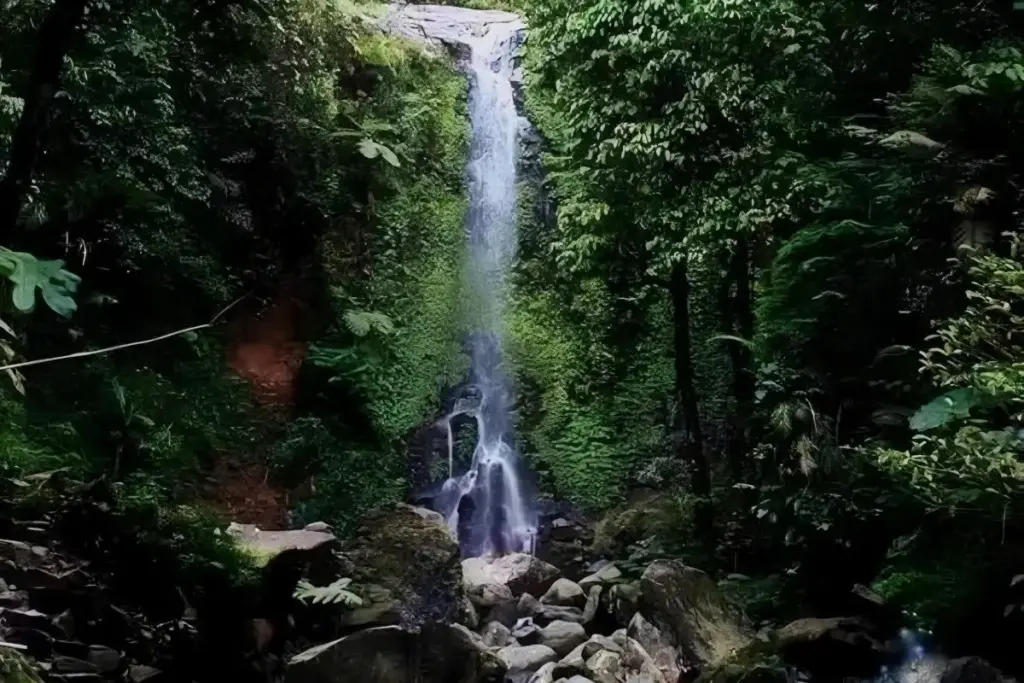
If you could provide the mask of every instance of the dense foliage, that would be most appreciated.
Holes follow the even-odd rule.
[[[598,545],[611,549],[637,519],[634,554],[684,552],[709,569],[776,577],[795,605],[839,611],[853,583],[871,584],[958,643],[998,660],[1024,623],[1020,584],[1024,520],[1016,504],[1024,490],[1024,260],[1019,213],[1024,187],[1024,44],[1018,18],[1005,2],[793,0],[534,0],[499,4],[525,13],[530,26],[524,59],[526,111],[543,139],[543,167],[521,175],[519,253],[506,321],[522,449],[547,494],[605,512]],[[465,377],[465,357],[460,353],[467,85],[449,57],[379,31],[383,5],[322,0],[110,3],[99,0],[0,0],[0,156],[5,163],[0,190],[0,358],[9,361],[0,395],[0,466],[15,476],[62,469],[78,479],[104,476],[153,534],[214,523],[190,504],[224,505],[206,483],[223,461],[237,462],[301,521],[325,520],[346,533],[368,508],[407,496],[410,443],[438,417],[447,391]],[[1002,640],[948,630],[967,609],[1007,628]],[[641,512],[622,508],[637,487],[658,492]],[[173,546],[184,557],[224,551]]]
[[[376,27],[384,7],[306,0],[283,3],[152,3],[130,6],[102,2],[6,1],[0,62],[0,153],[10,157],[3,201],[18,204],[0,267],[9,285],[1,311],[4,359],[19,362],[78,353],[77,358],[10,369],[3,391],[2,465],[19,472],[68,467],[79,476],[107,475],[133,500],[191,500],[212,495],[204,479],[223,456],[263,473],[266,453],[281,487],[317,481],[305,512],[340,524],[357,518],[366,507],[403,496],[402,438],[436,409],[440,384],[455,368],[457,297],[467,126],[463,113],[466,86],[447,57],[383,33]],[[230,366],[244,365],[247,344],[292,353],[293,368],[313,341],[297,400],[270,401],[297,419],[288,425],[253,402]],[[30,149],[29,182],[8,193],[17,177],[18,145]],[[26,130],[24,111],[45,106],[42,130]],[[275,382],[280,358],[254,368]],[[66,41],[51,42],[53,26],[64,21]],[[60,71],[41,76],[40,63],[56,59]],[[157,342],[106,350],[167,334]],[[35,102],[37,89],[55,91]]]
[[[1001,610],[1009,590],[1008,560],[1018,555],[1023,518],[1013,504],[1023,487],[1020,387],[1020,130],[1014,121],[1024,103],[1024,44],[1004,4],[811,2],[538,0],[531,5],[527,60],[531,113],[547,140],[548,190],[557,203],[557,226],[534,251],[549,267],[521,268],[522,298],[531,318],[564,321],[557,372],[537,358],[528,372],[573,386],[558,395],[544,382],[538,411],[547,420],[563,411],[589,423],[575,434],[568,461],[537,426],[536,447],[553,462],[555,484],[564,494],[603,504],[646,464],[675,454],[689,465],[669,485],[696,504],[692,531],[725,566],[761,573],[789,569],[811,601],[833,600],[854,582],[870,583],[935,619],[936,589],[945,615],[961,607]],[[672,401],[662,438],[637,451],[636,431]],[[674,385],[648,381],[650,361],[675,364]],[[967,572],[1002,584],[956,601],[982,584],[938,579]],[[633,408],[627,429],[616,409],[625,396]],[[541,309],[530,292],[554,292]]]

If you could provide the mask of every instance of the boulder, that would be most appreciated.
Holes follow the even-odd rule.
[[[624,626],[629,624],[633,616],[639,610],[639,600],[641,592],[639,582],[618,583],[608,589],[608,610],[619,624]]]
[[[668,636],[655,626],[644,618],[642,614],[636,613],[629,623],[626,633],[628,640],[638,643],[648,654],[661,675],[668,681],[678,681],[682,669],[679,653]]]
[[[505,666],[509,674],[526,671],[535,671],[539,669],[545,664],[556,661],[559,656],[549,647],[542,644],[524,646],[510,645],[498,651],[497,656]]]
[[[587,635],[583,626],[578,623],[562,621],[554,621],[540,630],[540,643],[550,647],[560,655],[565,655],[587,640]]]
[[[518,612],[523,616],[533,616],[540,613],[543,608],[540,602],[530,594],[526,593],[519,597],[517,605]]]
[[[541,610],[534,617],[536,621],[542,625],[545,625],[553,621],[567,621],[577,623],[583,623],[584,619],[584,611],[575,607],[564,607],[552,605],[543,605]]]
[[[631,638],[627,638],[622,658],[623,663],[627,670],[638,674],[656,683],[664,683],[669,680],[676,683],[677,678],[667,679],[661,671],[652,657],[638,642]]]
[[[507,586],[516,598],[526,592],[532,595],[543,595],[560,576],[557,568],[535,557],[522,553],[514,553],[493,559],[483,558],[468,558],[461,563],[465,585],[468,590],[483,584],[501,584]]]
[[[583,610],[582,619],[582,624],[589,624],[593,622],[597,615],[601,604],[601,596],[604,589],[603,585],[594,585],[590,587],[588,596]]]
[[[985,660],[977,657],[964,657],[949,661],[941,677],[940,683],[1008,683],[1012,680]]]
[[[492,621],[485,626],[481,633],[482,639],[485,646],[501,648],[510,644],[512,640],[511,631],[500,622]]]
[[[460,551],[457,541],[438,514],[400,504],[382,509],[367,519],[341,554],[343,575],[353,578],[353,590],[360,594],[364,603],[361,608],[343,613],[343,625],[388,625],[398,623],[414,628],[430,622],[447,622],[457,619],[463,604],[463,588]]]
[[[622,658],[620,654],[607,650],[600,650],[586,661],[586,669],[590,678],[596,683],[619,683],[620,678],[625,676]]]
[[[553,661],[545,664],[539,669],[528,679],[528,683],[553,683],[554,680],[553,675],[554,669],[556,665]]]
[[[456,623],[463,625],[473,630],[479,628],[479,616],[474,605],[468,596],[464,595],[461,598],[458,611],[455,619]]]
[[[583,607],[586,603],[587,597],[582,588],[574,582],[564,578],[558,578],[551,586],[540,599],[540,603],[561,606],[568,606]]]
[[[531,645],[540,643],[541,638],[540,633],[540,629],[529,616],[518,620],[511,630],[511,636],[521,645]]]
[[[775,635],[778,651],[787,662],[809,672],[813,676],[860,676],[869,677],[887,662],[887,653],[884,645],[871,635],[872,625],[861,618],[836,617],[832,618],[804,618],[796,620],[778,630]]]
[[[715,667],[752,642],[754,636],[739,614],[731,608],[720,593],[715,583],[706,573],[674,561],[654,561],[641,576],[639,608],[643,617],[655,627],[677,651],[684,671],[693,668],[703,671]]]
[[[623,574],[612,562],[604,565],[593,573],[580,580],[579,584],[582,589],[586,591],[593,585],[608,585],[620,580]]]
[[[500,683],[505,675],[505,667],[498,658],[477,646],[463,629],[441,624],[427,626],[416,634],[395,626],[377,627],[357,632],[349,636],[307,650],[295,656],[288,664],[283,683],[350,683],[356,676],[361,683],[449,683],[453,681]]]
[[[489,608],[501,604],[514,602],[514,598],[510,589],[506,585],[500,584],[476,584],[478,585],[467,586],[467,594],[475,606]]]
[[[304,530],[262,530],[254,525],[231,523],[227,529],[227,534],[234,537],[238,542],[254,559],[257,566],[264,566],[286,552],[313,553],[325,547],[332,548],[337,545],[337,540],[333,534],[324,531]]]

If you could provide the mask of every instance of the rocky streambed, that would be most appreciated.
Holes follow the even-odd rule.
[[[527,554],[463,559],[455,539],[437,512],[406,505],[391,506],[366,519],[362,528],[343,544],[321,523],[299,530],[275,531],[237,524],[221,530],[249,550],[261,566],[256,593],[243,600],[232,587],[208,583],[190,599],[159,573],[167,558],[148,558],[145,571],[117,578],[95,554],[75,553],[72,532],[98,527],[109,512],[103,503],[76,504],[54,516],[5,520],[0,546],[0,681],[15,683],[50,681],[159,683],[203,681],[313,683],[785,683],[804,681],[943,683],[998,683],[1009,680],[985,661],[971,657],[952,660],[920,654],[882,606],[866,598],[863,613],[797,620],[777,628],[754,626],[705,572],[670,559],[652,561],[640,574],[627,576],[609,559],[588,563],[580,573],[580,555],[562,551],[546,558],[566,557],[566,568]],[[300,581],[328,589],[340,578],[349,578],[360,605],[302,601],[293,594]],[[164,595],[162,608],[139,609],[138,595]],[[120,595],[136,597],[119,604]]]
[[[564,577],[560,568],[527,554],[461,559],[456,542],[437,513],[404,505],[385,511],[370,521],[355,541],[338,553],[343,565],[355,576],[366,599],[361,607],[336,614],[340,629],[352,632],[298,653],[287,663],[285,683],[575,683],[675,683],[701,681],[709,683],[888,680],[921,683],[984,683],[1008,680],[998,671],[978,658],[950,660],[925,656],[881,618],[858,615],[800,619],[779,628],[755,629],[705,572],[672,560],[652,561],[639,578],[627,579],[611,560],[590,564],[588,573],[577,582]]]

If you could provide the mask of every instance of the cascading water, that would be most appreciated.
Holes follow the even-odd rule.
[[[520,124],[511,83],[516,36],[524,27],[516,15],[503,12],[485,12],[449,7],[420,5],[403,7],[399,22],[407,35],[414,33],[469,47],[469,58],[463,62],[470,80],[471,153],[467,168],[469,187],[467,289],[472,301],[470,345],[470,395],[459,400],[444,422],[448,432],[449,477],[433,504],[458,535],[464,556],[502,555],[511,552],[534,552],[538,516],[515,448],[513,424],[514,395],[512,385],[502,366],[502,319],[506,279],[516,251],[516,161]],[[454,470],[452,418],[466,414],[476,419],[477,441],[469,470],[458,476]]]

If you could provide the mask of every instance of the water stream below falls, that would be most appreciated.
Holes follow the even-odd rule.
[[[469,209],[467,219],[468,253],[465,292],[470,301],[469,341],[471,364],[468,390],[443,422],[448,431],[448,477],[433,504],[458,534],[464,556],[474,557],[533,551],[538,528],[535,497],[526,480],[514,440],[514,393],[512,383],[503,369],[503,314],[506,280],[516,252],[516,161],[522,120],[516,110],[512,81],[515,51],[524,25],[515,14],[497,11],[482,11],[446,6],[410,5],[401,8],[392,22],[399,32],[461,46],[467,54],[460,62],[470,81],[469,109],[472,131],[471,149],[467,167]],[[469,469],[458,475],[455,470],[452,419],[460,415],[470,415],[477,423],[477,441]]]

